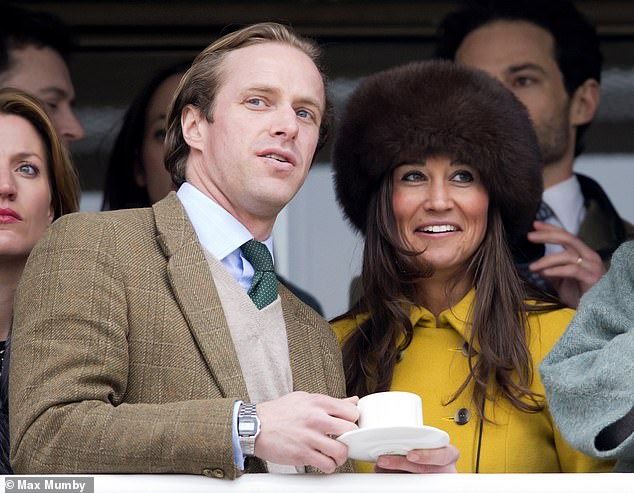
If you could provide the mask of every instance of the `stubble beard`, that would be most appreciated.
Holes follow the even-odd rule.
[[[565,156],[568,151],[571,137],[571,129],[568,115],[569,113],[569,104],[567,104],[559,114],[555,114],[547,121],[536,128],[536,131],[543,162],[545,167],[558,164]]]

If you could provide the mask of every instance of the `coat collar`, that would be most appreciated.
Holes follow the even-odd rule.
[[[437,328],[452,329],[460,333],[463,338],[468,342],[470,335],[471,323],[469,322],[473,305],[475,298],[475,288],[472,288],[457,304],[440,313],[438,319],[428,310],[421,306],[414,306],[410,312],[410,320],[414,329],[427,328]]]

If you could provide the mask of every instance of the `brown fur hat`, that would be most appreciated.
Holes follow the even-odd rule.
[[[524,106],[498,81],[481,71],[445,61],[428,61],[413,63],[379,72],[366,78],[351,96],[344,111],[334,144],[333,157],[335,186],[338,201],[349,221],[361,232],[365,233],[370,195],[376,193],[382,180],[390,177],[393,169],[400,164],[423,162],[427,157],[442,156],[476,167],[489,194],[489,203],[500,210],[507,237],[512,246],[530,230],[543,193],[542,162],[535,134]]]

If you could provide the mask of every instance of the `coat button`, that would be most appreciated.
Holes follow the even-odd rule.
[[[460,350],[463,356],[468,357],[469,355],[470,346],[468,342],[466,340],[461,347]],[[472,355],[475,356],[477,355],[477,351],[476,351],[472,349]]]
[[[457,425],[464,425],[468,423],[470,421],[471,417],[471,413],[469,409],[465,408],[461,408],[455,413],[454,418],[454,420]]]
[[[461,352],[463,356],[468,357],[469,355],[469,345],[467,341],[465,341],[462,346],[461,348]]]
[[[212,478],[217,478],[221,479],[225,477],[225,474],[223,470],[219,468],[217,468],[211,469],[207,468],[202,470],[202,472],[204,476]]]

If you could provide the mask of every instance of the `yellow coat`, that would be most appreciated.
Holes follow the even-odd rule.
[[[441,313],[438,320],[425,308],[417,307],[412,310],[410,317],[414,330],[412,342],[395,368],[391,390],[415,392],[422,397],[424,424],[439,428],[448,432],[451,442],[461,451],[457,466],[459,472],[475,472],[480,422],[471,400],[472,390],[471,384],[453,403],[446,404],[469,373],[468,360],[462,350],[468,336],[467,313],[476,293],[472,290],[454,307]],[[481,443],[479,473],[575,472],[610,471],[614,463],[594,460],[572,449],[555,428],[550,412],[546,409],[534,414],[522,412],[503,398],[494,404],[487,402],[486,416],[495,422],[484,422]],[[570,308],[529,315],[530,339],[529,346],[533,360],[533,382],[531,387],[534,392],[544,395],[544,389],[536,368],[564,331],[574,314]],[[346,319],[334,323],[333,327],[341,344],[357,325],[354,319]],[[373,471],[373,464],[357,463],[357,470],[367,472]],[[456,418],[460,410],[470,418],[465,424],[458,424]]]

